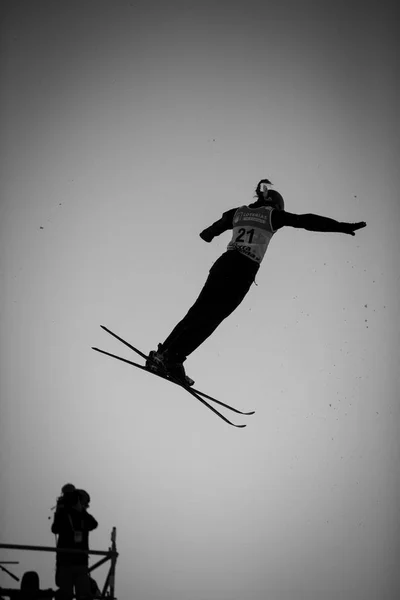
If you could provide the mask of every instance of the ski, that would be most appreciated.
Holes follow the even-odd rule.
[[[251,415],[255,413],[255,411],[245,412],[237,409],[216,399],[213,397],[203,392],[192,387],[190,387],[190,390],[230,410],[238,414],[247,415]],[[147,360],[148,356],[144,353],[122,338],[106,327],[102,325],[100,327],[139,355],[144,359]],[[185,388],[189,386],[185,386],[180,383],[178,384]]]
[[[215,403],[239,414],[248,415],[254,414],[255,411],[247,412],[241,411],[210,396],[183,384],[183,383],[171,377],[167,377],[149,370],[146,366],[142,365],[96,347],[91,348],[96,351],[128,364],[164,379],[181,387],[198,400],[228,424],[238,428],[243,428],[247,425],[237,425],[228,419],[203,399],[206,398]],[[147,361],[147,355],[113,332],[105,326],[101,326],[105,331],[117,339]]]
[[[144,366],[119,356],[96,347],[91,348],[96,351],[138,368],[172,383],[180,386],[206,406],[223,420],[229,424],[235,427],[242,428],[247,426],[245,425],[238,425],[232,422],[223,415],[209,404],[202,398],[192,390],[176,380],[169,378],[163,376],[157,373],[152,372]]]

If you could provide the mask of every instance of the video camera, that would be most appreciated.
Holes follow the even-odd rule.
[[[90,496],[86,491],[82,489],[77,489],[73,484],[69,483],[63,486],[61,490],[61,495],[57,499],[56,506],[51,509],[56,511],[63,510],[67,510],[71,508],[80,502],[83,510],[87,510],[89,506],[90,502]]]
[[[57,499],[56,511],[71,508],[80,500],[79,492],[78,491],[73,484],[66,484],[62,487],[61,494]]]

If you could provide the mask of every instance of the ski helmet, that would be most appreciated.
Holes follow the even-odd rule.
[[[275,190],[270,190],[268,191],[267,202],[269,203],[273,203],[280,210],[284,210],[284,200],[281,194]]]

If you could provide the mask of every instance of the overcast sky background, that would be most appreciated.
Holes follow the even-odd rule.
[[[398,12],[394,2],[260,2],[12,1],[1,2],[0,103],[0,267],[1,303],[0,540],[7,543],[54,545],[49,511],[66,481],[88,490],[99,527],[91,536],[91,549],[108,549],[112,526],[116,526],[118,551],[116,595],[121,600],[395,600],[400,595],[399,366],[399,175]],[[135,360],[135,355],[100,329],[102,323],[147,352],[162,341],[196,298],[211,266],[229,242],[229,232],[207,245],[197,235],[229,208],[251,202],[255,185],[261,177],[272,178],[291,213],[315,213],[350,222],[365,220],[368,226],[353,237],[285,228],[274,235],[254,285],[242,305],[185,364],[197,387],[243,410],[257,410],[251,418],[225,413],[246,429],[229,427],[181,389],[91,350],[94,345]],[[0,550],[0,560],[20,560],[13,572],[38,569],[44,587],[54,586],[54,555]],[[0,571],[0,586],[13,586],[12,579]],[[103,584],[104,568],[94,576]]]

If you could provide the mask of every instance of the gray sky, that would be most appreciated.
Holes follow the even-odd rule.
[[[118,531],[117,597],[151,600],[395,600],[400,593],[397,559],[399,551],[399,257],[399,119],[397,19],[395,3],[216,2],[19,2],[1,2],[0,274],[1,296],[0,535],[3,542],[52,546],[50,509],[65,482],[87,489],[99,528],[90,536],[92,549],[107,549],[112,526]],[[368,226],[354,237],[286,229],[275,234],[254,285],[242,305],[186,363],[199,388],[256,415],[234,419],[248,425],[244,430],[232,429],[181,389],[91,351],[94,345],[135,360],[134,355],[100,329],[102,323],[147,352],[162,341],[196,298],[212,264],[230,241],[228,232],[207,245],[197,235],[229,208],[251,202],[257,180],[269,176],[284,197],[290,213],[315,213],[350,222],[365,220]],[[16,574],[37,568],[45,588],[54,585],[54,555],[1,551],[1,559],[21,560]],[[0,572],[0,586],[13,585],[8,575]]]

